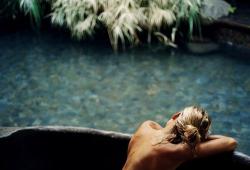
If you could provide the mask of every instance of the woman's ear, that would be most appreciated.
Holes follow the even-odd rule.
[[[174,114],[173,114],[171,118],[174,120],[179,117],[179,116],[181,113],[182,112],[178,112]]]

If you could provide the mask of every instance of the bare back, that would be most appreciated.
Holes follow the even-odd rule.
[[[194,153],[187,144],[181,143],[177,144],[173,144],[169,142],[165,139],[166,134],[164,130],[160,125],[155,122],[151,121],[146,121],[140,126],[136,132],[132,137],[128,149],[128,155],[127,160],[122,170],[171,170],[175,169],[182,163],[186,161],[194,158]],[[233,138],[222,136],[216,135],[212,136],[205,142],[198,144],[196,148],[196,156],[201,157],[207,156],[221,152],[233,150],[236,146],[236,142]]]
[[[180,164],[192,157],[192,153],[190,149],[184,144],[172,144],[165,140],[165,136],[162,130],[163,128],[158,124],[152,121],[146,121],[141,125],[133,136],[129,144],[128,153],[128,158],[123,170],[162,170],[160,169],[169,170],[176,169]]]

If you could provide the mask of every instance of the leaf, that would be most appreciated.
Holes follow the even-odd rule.
[[[37,26],[39,26],[41,22],[41,8],[39,3],[38,0],[19,0],[20,6],[20,8],[26,13],[24,14],[29,14],[34,20]]]
[[[53,12],[52,13],[52,17],[51,19],[52,23],[60,25],[64,25],[68,28],[69,28],[72,33],[72,35],[78,38],[78,39],[85,38],[88,36],[92,36],[94,34],[97,23],[98,18],[97,13],[99,10],[99,5],[98,0],[54,0],[54,2],[52,5]]]
[[[170,46],[176,48],[177,48],[177,45],[172,42],[168,37],[160,32],[155,32],[154,34],[158,39],[160,41],[165,45]]]
[[[83,21],[79,22],[73,27],[74,31],[73,33],[80,39],[83,37],[83,38],[87,35],[92,35],[92,34],[94,30],[94,28],[96,24],[96,20],[95,15],[90,15]]]

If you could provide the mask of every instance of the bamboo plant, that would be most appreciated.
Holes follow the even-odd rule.
[[[222,0],[12,0],[13,1],[3,0],[0,3],[0,16],[6,15],[15,16],[20,11],[26,15],[30,16],[32,21],[34,21],[36,25],[40,24],[42,14],[41,3],[45,1],[49,1],[51,4],[51,18],[52,24],[56,24],[60,26],[65,26],[70,30],[73,36],[79,39],[83,39],[90,36],[94,36],[99,26],[106,28],[112,47],[116,50],[121,46],[124,50],[128,44],[132,46],[137,45],[140,41],[140,32],[147,32],[147,40],[150,44],[153,35],[166,45],[176,47],[175,40],[176,34],[179,30],[181,23],[185,22],[188,23],[188,36],[191,37],[195,28],[200,31],[202,19],[216,19],[227,14],[232,9],[229,4]],[[167,27],[170,33],[164,34]]]

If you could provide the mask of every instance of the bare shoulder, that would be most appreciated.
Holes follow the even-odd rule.
[[[157,123],[153,121],[149,120],[147,120],[140,124],[136,131],[133,135],[131,139],[131,143],[134,143],[136,141],[143,140],[150,137],[154,132],[155,129],[151,127],[153,126],[157,126]],[[140,142],[144,142],[146,141],[142,141]]]
[[[146,120],[148,121],[145,121],[141,124],[139,128],[150,128],[158,130],[156,129],[162,129],[162,128],[158,123],[151,120]]]

